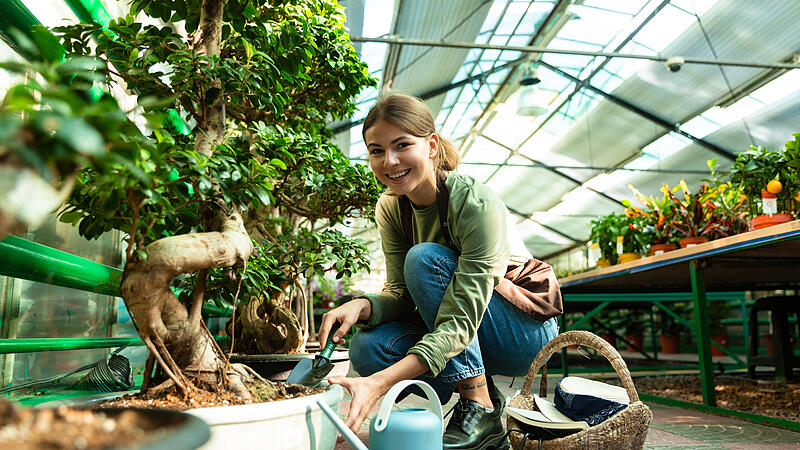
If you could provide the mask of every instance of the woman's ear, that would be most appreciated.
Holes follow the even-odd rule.
[[[429,151],[429,159],[434,159],[438,152],[439,146],[439,142],[440,142],[438,134],[434,132],[430,135],[428,139]]]

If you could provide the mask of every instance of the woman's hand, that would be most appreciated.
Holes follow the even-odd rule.
[[[327,380],[333,384],[338,384],[344,387],[352,396],[348,417],[345,423],[354,433],[358,433],[364,420],[366,419],[380,397],[386,393],[391,385],[387,386],[376,375],[360,378],[332,377]]]
[[[328,335],[332,330],[335,324],[339,324],[339,327],[333,331],[333,343],[339,343],[344,336],[358,320],[368,320],[371,313],[371,304],[369,300],[365,298],[356,298],[328,312],[323,315],[318,336],[320,344],[324,347],[327,342]]]

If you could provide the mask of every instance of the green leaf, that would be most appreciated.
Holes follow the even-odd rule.
[[[255,194],[261,202],[263,205],[267,206],[271,203],[271,199],[269,193],[263,188],[259,186],[256,186],[253,190]]]
[[[276,158],[274,158],[270,160],[270,165],[278,167],[283,170],[286,170],[287,168],[286,164],[282,161]]]

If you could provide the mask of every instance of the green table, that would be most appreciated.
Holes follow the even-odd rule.
[[[568,277],[559,280],[568,310],[570,294],[609,294],[679,292],[692,292],[694,304],[694,323],[697,336],[700,375],[704,403],[709,406],[716,406],[713,371],[707,315],[707,291],[732,291],[785,289],[800,288],[800,220],[705,243],[700,245]]]

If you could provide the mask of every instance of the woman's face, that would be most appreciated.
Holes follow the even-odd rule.
[[[434,133],[428,137],[416,137],[394,124],[384,120],[377,120],[365,133],[365,139],[369,155],[370,167],[379,181],[387,185],[391,191],[399,195],[407,195],[411,201],[420,206],[426,206],[435,202],[436,197],[433,161],[436,155],[439,141],[438,135]]]

